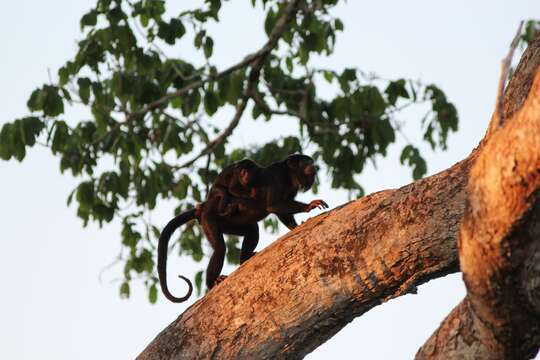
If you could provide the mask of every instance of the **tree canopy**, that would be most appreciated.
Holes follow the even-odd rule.
[[[0,158],[22,161],[28,148],[38,144],[44,145],[60,158],[60,171],[70,173],[81,181],[67,198],[68,204],[75,203],[84,225],[91,221],[103,224],[118,218],[123,225],[120,237],[123,247],[124,280],[120,287],[120,294],[128,298],[135,275],[147,285],[150,302],[156,302],[157,293],[154,257],[159,228],[147,216],[161,199],[173,199],[178,205],[175,211],[182,211],[203,200],[209,186],[223,166],[246,157],[265,165],[296,152],[308,152],[323,167],[332,188],[348,190],[353,197],[364,195],[358,176],[368,162],[376,163],[401,132],[403,124],[398,118],[401,110],[416,105],[423,113],[415,123],[432,149],[446,149],[448,134],[458,129],[458,115],[454,106],[437,85],[404,78],[389,79],[355,67],[335,69],[317,67],[315,59],[331,56],[339,33],[344,31],[343,23],[331,13],[339,0],[251,0],[251,6],[265,11],[261,26],[267,34],[267,41],[249,54],[237,54],[238,62],[227,68],[213,66],[214,41],[208,25],[219,22],[224,0],[204,0],[199,7],[172,14],[163,0],[97,0],[95,7],[80,18],[82,38],[78,43],[78,52],[59,69],[55,78],[31,92],[27,103],[29,115],[6,124],[0,130]],[[297,124],[297,134],[278,137],[265,143],[253,143],[246,147],[233,147],[230,142],[239,123],[250,117],[261,129],[280,126],[274,119],[284,118]],[[189,226],[177,241],[178,251],[199,261],[203,258],[202,234],[197,226]],[[417,144],[408,141],[401,151],[400,162],[411,168],[414,179],[421,178],[428,169]],[[182,47],[192,47],[201,53],[201,62],[167,55]],[[229,263],[238,263],[238,239],[231,236],[227,241]],[[90,110],[88,118],[73,118],[68,111],[76,106]],[[522,40],[530,41],[539,24],[531,21],[525,28]],[[232,112],[228,125],[219,127],[214,120],[218,116]],[[277,221],[268,218],[264,224],[267,231],[277,231]],[[320,96],[320,86],[331,86],[333,96]],[[203,274],[199,271],[195,282],[200,290]]]

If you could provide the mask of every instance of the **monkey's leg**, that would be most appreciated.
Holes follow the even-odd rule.
[[[290,230],[291,230],[298,226],[294,217],[294,215],[288,214],[286,214],[282,215],[278,214],[278,219]]]
[[[225,244],[222,231],[220,229],[215,219],[211,216],[202,216],[201,223],[203,230],[213,249],[213,253],[208,264],[206,275],[206,284],[209,290],[216,284],[216,280],[219,276],[223,267],[225,254]]]
[[[258,243],[259,239],[259,231],[257,223],[253,223],[255,224],[250,224],[246,225],[244,234],[244,239],[242,245],[240,256],[240,265],[246,261],[256,253],[254,251]]]

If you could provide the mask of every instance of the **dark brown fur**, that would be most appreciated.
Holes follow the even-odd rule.
[[[216,215],[227,216],[232,212],[238,209],[237,203],[229,201],[229,196],[240,198],[250,198],[251,194],[253,190],[252,186],[256,176],[261,167],[253,161],[248,159],[245,159],[224,168],[218,176],[210,189],[205,205],[200,207],[201,216]]]
[[[268,214],[273,213],[277,215],[280,221],[290,229],[298,226],[294,218],[294,213],[308,212],[315,208],[328,208],[327,204],[321,200],[315,200],[307,204],[293,200],[300,189],[307,190],[312,187],[316,174],[316,169],[311,158],[305,155],[294,154],[281,161],[257,169],[251,182],[251,186],[245,187],[240,191],[241,197],[232,196],[228,198],[229,206],[235,206],[235,211],[225,211],[225,214],[220,213],[218,203],[222,198],[216,200],[211,191],[207,200],[198,206],[197,210],[193,209],[178,215],[167,224],[161,234],[158,246],[158,272],[163,293],[170,300],[174,302],[182,302],[187,300],[191,294],[193,288],[191,282],[187,278],[179,276],[188,283],[189,290],[185,297],[179,298],[172,295],[167,288],[166,277],[166,266],[168,242],[175,229],[190,220],[197,218],[214,251],[209,262],[206,275],[206,283],[209,289],[223,279],[220,275],[223,265],[225,254],[225,245],[223,234],[239,235],[244,237],[240,257],[240,264],[246,261],[253,255],[259,239],[259,232],[257,222],[265,218]],[[227,177],[229,173],[234,171],[228,167],[223,170],[215,184]],[[234,179],[229,179],[225,184],[231,185]]]

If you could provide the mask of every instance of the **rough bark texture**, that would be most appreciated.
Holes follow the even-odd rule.
[[[531,225],[534,204],[533,187],[528,184],[539,176],[534,156],[521,148],[533,147],[538,152],[538,124],[529,119],[527,126],[534,126],[536,137],[519,147],[525,154],[520,156],[507,144],[505,153],[504,141],[524,141],[534,128],[520,130],[521,123],[511,119],[470,157],[443,172],[396,190],[383,191],[349,203],[312,219],[282,237],[242,266],[225,281],[192,306],[155,338],[137,359],[300,359],[331,337],[353,319],[386,300],[415,290],[416,286],[429,280],[458,270],[456,242],[467,199],[466,193],[470,167],[478,156],[483,159],[475,169],[473,188],[489,186],[480,192],[469,212],[473,217],[465,227],[473,236],[477,220],[488,215],[495,223],[481,226],[483,247],[474,256],[492,257],[481,252],[487,249],[498,254],[493,260],[508,262],[513,275],[498,275],[495,263],[487,266],[477,261],[467,265],[473,275],[477,269],[483,274],[476,296],[467,299],[451,315],[438,331],[445,343],[456,342],[456,349],[489,332],[474,332],[481,319],[469,317],[471,305],[486,307],[511,302],[512,296],[496,300],[503,287],[492,289],[488,286],[494,278],[515,284],[525,284],[521,303],[538,307],[540,282],[536,276],[532,282],[529,273],[539,273],[538,261],[528,258],[525,266],[516,266],[525,253],[536,253],[533,239],[538,237],[538,227],[518,227],[519,220]],[[505,119],[520,110],[532,83],[531,79],[540,60],[540,53],[536,50],[528,52],[510,83],[504,102]],[[436,335],[434,348],[427,346],[419,354],[443,354]],[[497,324],[516,325],[508,313]],[[509,126],[514,129],[510,137],[497,139]],[[483,296],[492,293],[494,301],[483,305]],[[521,339],[520,343],[534,343],[537,338]],[[512,190],[504,190],[504,198],[499,191],[510,183]],[[514,177],[512,173],[518,168],[523,177]],[[510,164],[507,156],[514,156],[515,168]],[[495,226],[502,232],[490,233],[491,226]],[[494,243],[509,245],[493,250]],[[491,195],[504,201],[491,202]],[[486,316],[500,314],[487,311]],[[528,325],[528,318],[519,317]],[[520,198],[525,194],[531,195],[526,199]],[[538,41],[532,48],[539,49]],[[487,354],[480,350],[474,354]],[[513,311],[518,304],[512,303]],[[511,236],[507,231],[514,229]]]
[[[519,107],[507,106],[503,126],[497,129],[485,142],[471,170],[469,179],[467,208],[460,232],[459,253],[461,268],[467,288],[467,296],[443,322],[436,332],[418,352],[416,359],[530,359],[538,352],[540,341],[540,104],[539,39],[529,50],[524,58],[531,61],[521,66],[520,78],[522,87],[513,90],[528,93],[525,97],[520,96]]]
[[[225,281],[192,306],[158,336],[141,355],[138,359],[202,359],[209,358],[230,359],[237,358],[256,359],[301,358],[335,334],[355,317],[388,299],[413,291],[417,285],[435,277],[458,271],[456,243],[459,222],[464,210],[464,191],[468,170],[468,162],[463,162],[444,172],[397,190],[389,190],[373,194],[311,219],[279,239],[242,266]]]

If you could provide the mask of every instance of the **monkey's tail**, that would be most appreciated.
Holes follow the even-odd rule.
[[[189,289],[186,295],[182,297],[176,297],[171,294],[167,286],[167,268],[166,270],[167,260],[168,244],[171,236],[177,228],[191,220],[196,218],[195,213],[195,209],[191,209],[178,215],[168,222],[161,233],[158,244],[158,264],[157,266],[161,289],[167,299],[173,302],[178,303],[186,301],[191,295],[193,291],[193,285],[189,279],[181,275],[178,276],[188,284]]]

